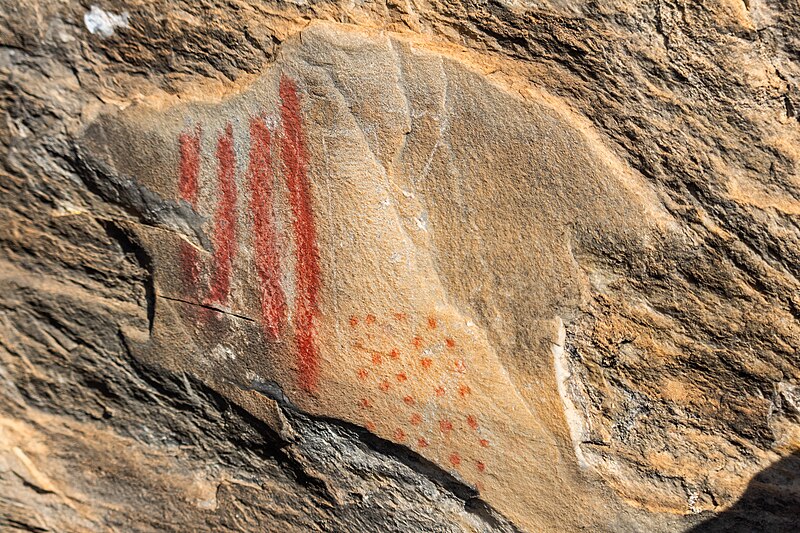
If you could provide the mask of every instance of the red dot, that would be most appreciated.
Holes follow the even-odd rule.
[[[471,390],[469,386],[465,385],[460,385],[459,390],[459,394],[463,397],[464,397],[469,394],[470,394]]]
[[[421,363],[423,367],[423,368],[428,369],[432,366],[432,359],[428,358],[423,358],[422,360],[421,358]]]
[[[370,403],[369,399],[364,398],[359,401],[359,406],[362,408],[368,408],[370,407]]]
[[[423,341],[422,337],[416,336],[412,339],[412,343],[414,347],[418,349],[421,348]]]
[[[366,429],[371,432],[375,432],[376,429],[375,424],[369,421],[365,424]]]
[[[418,446],[422,448],[428,447],[429,444],[428,443],[425,438],[419,438],[418,441]]]
[[[399,354],[399,350],[395,349],[392,349],[389,355],[394,359],[395,359],[399,358],[400,352]]]
[[[422,421],[422,417],[417,413],[415,413],[411,415],[410,419],[410,423],[413,425],[419,425]]]
[[[390,387],[390,382],[389,384],[388,380],[383,380],[379,385],[380,390],[384,392],[388,391]]]
[[[447,347],[452,349],[453,348],[455,347],[455,341],[451,338],[446,338],[445,341]]]
[[[369,325],[371,325],[375,323],[376,322],[376,318],[375,315],[371,314],[367,314],[365,318],[365,322]]]
[[[435,391],[436,396],[444,396],[445,392],[445,390],[443,386],[440,386],[436,388]]]
[[[483,472],[485,471],[486,466],[483,462],[479,461],[477,461],[476,464],[478,471]]]
[[[400,321],[404,321],[408,318],[407,317],[406,313],[400,312],[395,312],[394,315],[393,315],[396,320]]]
[[[453,426],[451,422],[447,420],[440,420],[439,423],[440,431],[444,432],[445,433],[449,432],[453,430]]]
[[[395,440],[400,441],[404,441],[406,437],[405,433],[402,429],[398,428],[399,429],[396,429],[394,434]]]
[[[461,458],[459,454],[455,453],[452,453],[449,458],[450,462],[453,466],[459,466],[461,462]]]
[[[382,362],[382,358],[380,353],[374,352],[372,355],[372,363],[376,365],[380,365]]]
[[[359,319],[355,316],[351,316],[349,319],[349,323],[351,327],[355,327],[358,325]]]
[[[404,382],[408,379],[405,373],[398,373],[396,376],[398,382]]]
[[[428,318],[428,327],[431,329],[436,329],[437,327],[437,322],[435,318],[431,316],[431,317]]]
[[[364,368],[360,368],[358,371],[358,376],[361,380],[365,380],[366,379],[368,375],[368,371]]]
[[[489,447],[489,441],[485,439],[480,439],[480,441],[479,442],[482,447]]]
[[[453,366],[454,370],[460,373],[464,373],[466,371],[466,367],[464,361],[459,359],[453,362]]]
[[[466,418],[468,424],[473,430],[478,428],[478,422],[475,416],[469,414]]]
[[[412,396],[405,396],[403,399],[404,402],[408,405],[414,405],[415,401]]]

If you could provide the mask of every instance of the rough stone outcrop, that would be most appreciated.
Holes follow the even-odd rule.
[[[41,0],[24,6],[0,1],[2,196],[0,330],[0,528],[31,530],[681,531],[698,528],[790,530],[799,500],[796,452],[800,447],[800,196],[796,4],[774,2],[509,2],[309,3],[133,1],[95,5]]]

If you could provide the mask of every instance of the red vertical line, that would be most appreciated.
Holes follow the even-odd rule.
[[[259,282],[262,325],[268,338],[278,339],[287,315],[285,296],[280,283],[280,268],[273,208],[273,182],[274,178],[271,166],[271,134],[264,121],[259,118],[253,118],[250,122],[250,146],[248,172],[248,186],[250,190],[250,208],[253,218],[253,227],[256,271],[259,277]]]
[[[224,133],[218,139],[216,152],[217,164],[218,200],[215,214],[214,243],[214,268],[209,295],[209,303],[227,305],[230,292],[233,266],[236,247],[236,204],[237,188],[235,179],[236,167],[236,158],[234,149],[232,125],[227,124]]]
[[[293,218],[293,226],[296,249],[296,295],[294,319],[294,330],[298,351],[299,382],[302,388],[310,393],[316,389],[319,369],[319,354],[316,342],[316,331],[315,318],[319,312],[318,302],[320,286],[320,270],[315,227],[311,205],[310,184],[307,174],[308,158],[300,112],[300,106],[295,83],[283,75],[280,81],[281,114],[283,134],[281,138],[281,155]]]
[[[198,189],[200,166],[200,152],[201,130],[198,125],[193,132],[182,132],[179,137],[179,151],[180,155],[178,187],[180,198],[187,202],[193,209],[197,208]],[[179,247],[180,262],[183,279],[191,296],[197,297],[197,292],[199,277],[199,255],[196,248],[183,240]]]

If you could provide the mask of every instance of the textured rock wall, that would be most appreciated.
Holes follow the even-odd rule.
[[[796,451],[800,446],[800,336],[798,124],[797,4],[786,2],[466,2],[350,3],[170,2],[38,2],[20,5],[0,1],[2,195],[0,331],[0,436],[0,527],[34,530],[122,530],[683,531],[718,513],[735,513],[738,527],[792,530],[798,500]]]

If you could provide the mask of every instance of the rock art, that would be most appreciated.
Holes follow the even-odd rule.
[[[587,281],[571,254],[586,238],[612,242],[635,250],[669,237],[671,221],[655,195],[636,174],[589,141],[579,121],[534,91],[518,93],[501,81],[483,79],[468,62],[401,37],[317,24],[284,47],[274,66],[234,96],[154,108],[145,103],[99,119],[85,131],[85,152],[111,176],[127,177],[115,187],[147,190],[147,209],[157,214],[153,228],[135,230],[154,260],[157,296],[151,344],[140,347],[155,364],[189,372],[257,413],[245,391],[272,388],[304,412],[344,420],[410,449],[478,489],[486,501],[517,522],[535,528],[562,515],[603,515],[594,498],[586,498],[562,410],[551,352],[559,334],[560,316],[571,316],[582,301]]]

